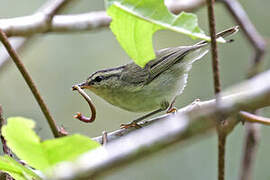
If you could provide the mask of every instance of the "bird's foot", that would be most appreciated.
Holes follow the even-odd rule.
[[[167,113],[176,113],[177,112],[177,108],[176,107],[172,107],[165,112]]]
[[[120,127],[122,129],[126,129],[134,127],[137,129],[141,128],[143,127],[138,124],[137,123],[137,122],[132,121],[132,122],[125,124],[121,124]]]

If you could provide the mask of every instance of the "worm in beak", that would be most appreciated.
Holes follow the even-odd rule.
[[[85,84],[87,83],[83,83],[81,84],[72,86],[72,90],[77,90],[83,97],[87,102],[89,105],[91,113],[91,117],[90,118],[83,116],[79,111],[74,117],[74,118],[79,119],[81,121],[88,123],[90,123],[94,121],[96,117],[96,110],[94,104],[93,105],[92,101],[88,95],[82,90],[83,87],[84,89],[86,85]]]

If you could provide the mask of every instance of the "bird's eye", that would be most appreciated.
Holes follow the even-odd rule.
[[[101,82],[103,78],[102,76],[98,76],[96,77],[95,77],[94,81],[97,82]]]

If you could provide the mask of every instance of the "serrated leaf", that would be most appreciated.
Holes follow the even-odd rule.
[[[167,29],[190,36],[192,38],[198,38],[206,40],[210,40],[210,38],[205,35],[198,25],[198,20],[196,15],[189,13],[182,12],[178,15],[175,15],[169,12],[165,5],[163,0],[107,0],[106,4],[108,8],[107,13],[112,17],[112,21],[110,26],[112,31],[123,48],[127,53],[139,66],[144,67],[147,62],[155,58],[154,50],[152,44],[152,37],[155,32],[162,29]],[[221,38],[219,41],[223,41]]]
[[[43,171],[51,167],[57,163],[64,161],[71,161],[75,159],[83,153],[100,146],[96,141],[94,141],[87,137],[80,135],[72,135],[60,138],[45,141],[40,143],[40,139],[33,130],[34,126],[34,122],[28,119],[20,117],[15,117],[7,119],[8,124],[2,127],[2,132],[7,142],[8,147],[21,159],[23,160],[29,165],[35,168]]]

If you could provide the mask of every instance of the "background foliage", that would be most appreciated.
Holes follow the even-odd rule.
[[[111,106],[95,95],[90,94],[97,107],[97,121],[93,124],[84,124],[73,119],[72,115],[77,111],[88,112],[88,107],[78,94],[71,91],[71,86],[85,79],[91,73],[99,69],[120,65],[128,62],[128,58],[110,31],[107,29],[99,32],[68,34],[52,34],[40,37],[39,41],[30,46],[28,50],[23,52],[21,56],[43,95],[58,123],[63,125],[71,133],[79,132],[92,137],[100,135],[103,130],[109,131],[118,128],[120,124],[139,116],[139,114],[130,113]],[[113,173],[109,177],[105,175],[102,179],[121,179],[125,177],[132,179],[175,179],[180,176],[184,179],[199,179],[203,177],[211,180],[216,178],[217,159],[216,136],[210,136],[188,144],[180,144],[187,147],[178,150],[179,144],[149,157],[127,166],[121,170]],[[16,68],[13,64],[0,73],[0,102],[3,106],[5,113],[5,117],[16,116],[23,116],[37,120],[37,131],[42,138],[52,137],[47,129],[48,127],[33,97]],[[236,83],[245,78],[245,74],[252,56],[252,49],[242,34],[238,33],[235,37],[235,42],[228,45],[219,45],[220,64],[223,88]],[[189,103],[196,98],[204,100],[213,98],[212,76],[210,56],[208,55],[194,65],[190,75],[188,84],[182,96],[177,99],[177,106],[180,107]],[[239,0],[260,33],[269,39],[270,35],[270,25],[266,22],[269,15],[268,9],[270,2],[266,0],[250,1]],[[239,124],[236,130],[229,136],[227,150],[227,167],[226,175],[228,179],[237,179],[242,149],[243,129]],[[35,11],[44,2],[40,0],[20,1],[16,0],[3,0],[0,7],[0,18],[27,15]],[[270,147],[269,138],[270,134],[269,127],[262,127],[262,139],[259,149],[256,164],[255,173],[256,179],[265,180],[270,178],[269,165],[270,159],[269,155]],[[156,34],[154,38],[154,45],[156,49],[173,46],[191,44],[195,42],[188,38],[172,32],[164,31]],[[70,6],[70,12],[78,13],[104,9],[103,1],[97,0],[92,1],[82,0],[75,6]],[[221,4],[216,5],[217,30],[222,30],[235,24]],[[204,29],[208,30],[206,7],[197,11],[200,26]],[[270,55],[265,55],[265,69],[270,68]],[[269,108],[264,110],[265,116],[270,116]]]

